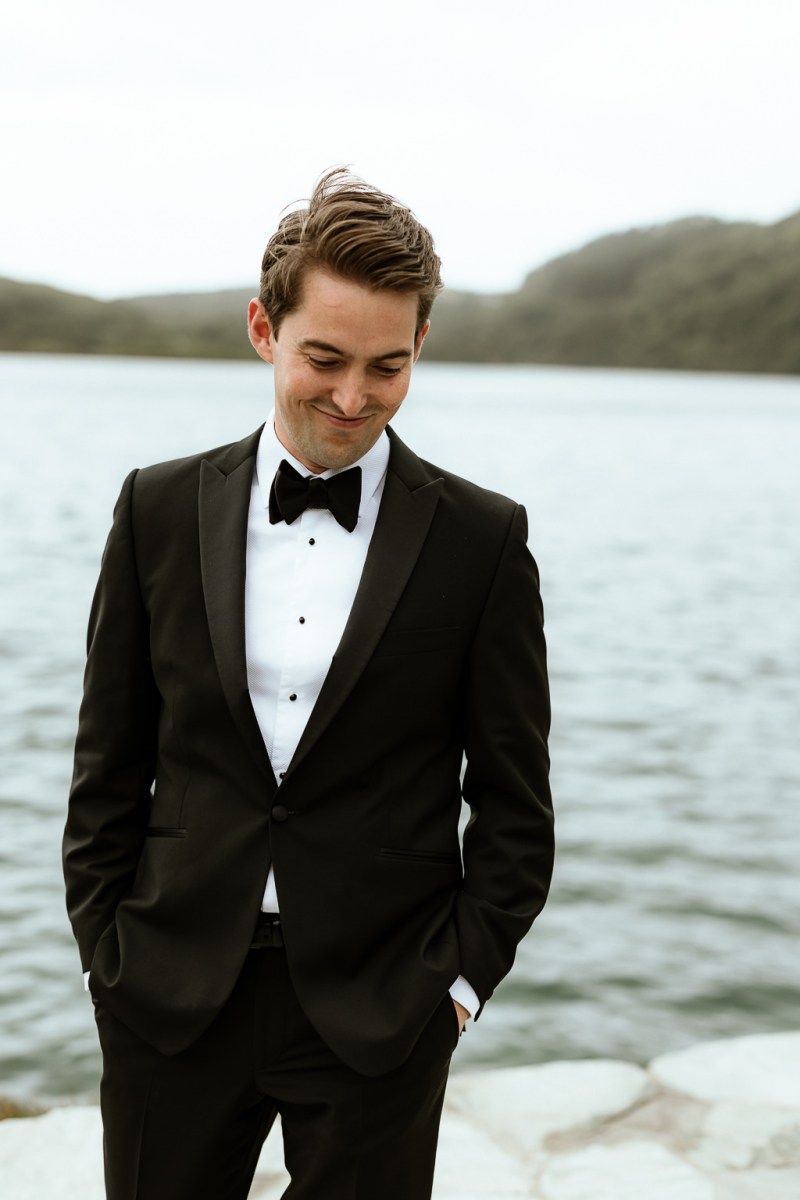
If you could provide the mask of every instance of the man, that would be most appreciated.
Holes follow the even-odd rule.
[[[95,1005],[104,1064],[101,1092],[109,1200],[245,1200],[264,1137],[280,1113],[292,1200],[422,1200],[429,1196],[448,1063],[468,1015],[476,1016],[512,963],[516,945],[544,904],[552,867],[552,825],[546,744],[549,715],[541,609],[522,508],[418,459],[387,426],[406,395],[441,279],[431,237],[403,205],[338,169],[322,177],[307,208],[285,216],[264,253],[260,297],[249,308],[250,342],[274,370],[275,409],[263,428],[237,444],[130,474],[119,497],[90,620],[88,659],[65,844],[68,907]],[[460,847],[458,828],[463,793],[472,814]]]

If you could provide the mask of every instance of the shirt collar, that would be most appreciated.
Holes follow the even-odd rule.
[[[256,457],[256,478],[263,507],[268,507],[272,483],[281,461],[285,459],[304,478],[312,473],[290,453],[279,440],[274,429],[274,408],[270,413],[260,435]],[[385,429],[376,442],[364,456],[350,466],[360,466],[362,473],[362,484],[359,516],[363,515],[364,511],[382,482],[387,471],[390,453],[390,443]],[[327,469],[318,476],[325,479],[350,468]]]

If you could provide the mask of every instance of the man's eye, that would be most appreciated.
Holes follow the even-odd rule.
[[[379,366],[375,368],[379,374],[384,377],[393,377],[398,375],[402,368],[398,367],[391,367]]]
[[[338,360],[332,360],[320,359],[310,356],[309,355],[308,360],[314,367],[322,369],[328,369],[333,368],[339,365]]]

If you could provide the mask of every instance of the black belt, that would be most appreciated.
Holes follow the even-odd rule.
[[[284,946],[284,942],[280,918],[276,913],[260,912],[258,918],[250,948],[254,949],[271,948],[280,948]]]

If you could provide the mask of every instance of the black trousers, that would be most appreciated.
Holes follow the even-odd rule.
[[[202,1037],[174,1058],[159,1054],[98,1005],[96,1015],[104,1062],[101,1089],[107,1200],[246,1200],[264,1139],[280,1113],[286,1167],[292,1179],[283,1200],[425,1200],[430,1197],[440,1119],[451,1054],[458,1041],[458,1020],[452,1000],[446,995],[420,1037],[410,1058],[399,1068],[379,1078],[360,1076],[335,1057],[306,1019],[292,988],[283,949],[252,950],[229,1002]]]

